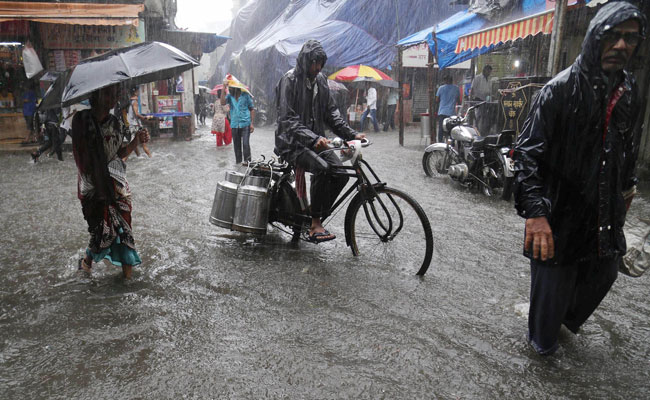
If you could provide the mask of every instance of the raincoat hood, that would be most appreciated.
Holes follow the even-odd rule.
[[[314,60],[320,60],[324,66],[327,59],[326,53],[319,42],[315,40],[309,40],[303,45],[296,62],[296,67],[287,72],[279,81],[276,90],[277,127],[274,152],[286,161],[295,165],[295,160],[304,152],[312,149],[320,137],[326,137],[326,128],[330,129],[336,135],[346,140],[351,140],[355,138],[356,133],[341,116],[334,99],[331,94],[327,78],[319,72],[313,80],[309,79],[307,75],[309,67]]]
[[[636,6],[626,2],[614,2],[607,4],[601,8],[591,21],[584,39],[582,46],[582,50],[576,62],[584,72],[599,73],[603,73],[601,66],[602,40],[603,33],[619,24],[631,19],[636,19],[639,23],[641,35],[646,36],[646,21],[645,17]],[[638,45],[634,55],[638,50]]]
[[[308,40],[301,49],[297,58],[295,72],[298,77],[305,77],[309,68],[309,67],[314,60],[318,60],[322,61],[322,66],[324,67],[327,60],[327,56],[320,42],[316,40]]]

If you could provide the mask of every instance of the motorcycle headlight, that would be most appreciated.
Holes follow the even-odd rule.
[[[450,116],[452,117],[445,118],[443,121],[443,130],[448,133],[452,131],[451,130],[454,126],[458,125],[458,117],[456,116]]]

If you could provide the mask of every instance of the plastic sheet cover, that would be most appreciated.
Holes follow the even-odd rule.
[[[491,48],[478,49],[474,51],[469,51],[456,55],[455,50],[459,36],[479,30],[486,26],[488,22],[486,19],[478,15],[466,11],[462,11],[435,26],[438,49],[437,55],[439,68],[443,69],[450,66],[472,58],[491,50]],[[431,29],[426,37],[430,49],[433,53],[436,47]]]
[[[240,12],[231,27],[231,41],[227,47],[224,59],[211,81],[219,82],[227,72],[234,73],[250,85],[255,96],[271,99],[279,77],[295,65],[296,58],[303,44],[310,39],[319,40],[329,57],[324,72],[328,74],[342,67],[358,64],[363,64],[378,68],[385,68],[395,61],[396,51],[395,44],[401,35],[413,33],[444,19],[464,7],[449,6],[449,0],[412,0],[408,1],[378,0],[371,2],[352,0],[251,0]]]

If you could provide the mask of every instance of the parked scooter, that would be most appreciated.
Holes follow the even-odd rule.
[[[512,185],[514,178],[514,168],[511,156],[511,148],[514,137],[514,131],[507,130],[495,135],[481,136],[477,129],[468,123],[468,116],[471,111],[486,103],[482,102],[471,107],[466,111],[465,116],[452,116],[445,119],[442,124],[445,137],[449,137],[445,143],[434,143],[426,147],[422,162],[425,173],[429,176],[434,176],[438,174],[447,174],[454,180],[460,182],[462,186],[480,188],[486,196],[492,196],[496,188],[502,188],[502,198],[506,200],[510,199],[512,192]]]

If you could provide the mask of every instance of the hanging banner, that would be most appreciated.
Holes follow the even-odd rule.
[[[39,24],[43,46],[47,49],[57,49],[61,50],[70,49],[114,49],[134,44],[143,42],[144,34],[144,24],[139,24],[138,27],[132,26],[114,26],[80,25],[46,24]]]

